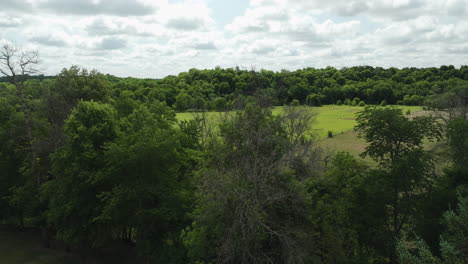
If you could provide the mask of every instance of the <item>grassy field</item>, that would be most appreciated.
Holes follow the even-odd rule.
[[[317,114],[315,123],[312,128],[317,131],[318,138],[322,139],[327,137],[328,131],[332,131],[334,135],[340,134],[352,130],[356,124],[355,119],[355,114],[364,109],[364,107],[328,105],[327,106],[317,107],[306,107]],[[177,113],[176,118],[179,120],[188,120],[194,118],[195,115],[200,113],[191,113],[185,112],[183,113]],[[208,120],[212,122],[219,119],[225,113],[213,112],[207,112],[206,115]],[[402,108],[404,113],[409,109],[411,113],[422,110],[422,108],[418,106],[397,106]],[[279,114],[283,112],[284,107],[278,106],[273,109],[273,114]]]
[[[351,153],[355,155],[358,155],[364,151],[366,146],[366,142],[364,140],[357,137],[357,133],[353,131],[348,131],[341,134],[337,135],[332,138],[324,138],[318,141],[318,145],[325,150],[332,151],[346,151]]]
[[[358,138],[356,133],[352,130],[356,124],[355,117],[356,112],[363,111],[364,107],[352,106],[348,106],[326,105],[328,106],[316,107],[306,107],[311,111],[317,114],[315,122],[313,126],[319,140],[318,145],[326,150],[333,151],[347,151],[353,154],[358,155],[364,151],[366,144],[364,140]],[[214,123],[219,122],[225,113],[215,112],[207,112],[206,117],[209,121],[207,122]],[[185,112],[176,114],[177,120],[190,120],[201,113],[193,113]],[[422,110],[422,107],[418,106],[399,106],[405,114],[409,110],[412,114]],[[274,108],[273,109],[273,114],[282,114],[284,107],[279,106]],[[330,138],[327,137],[328,131],[332,131],[334,137]]]

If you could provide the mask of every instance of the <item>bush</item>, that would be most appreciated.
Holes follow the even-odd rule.
[[[405,95],[403,99],[403,104],[406,105],[421,105],[423,103],[424,99],[424,97],[419,95]]]
[[[363,101],[362,100],[359,104],[360,107],[362,107],[366,106],[366,103]]]
[[[345,98],[344,105],[351,105],[351,101],[348,97],[346,100]]]
[[[342,105],[343,104],[341,100],[337,100],[336,103],[336,105]]]
[[[332,131],[328,131],[328,138],[333,138],[333,132]]]
[[[313,93],[309,95],[308,95],[306,99],[306,101],[307,105],[312,106],[322,106],[321,99],[322,96],[318,94]]]
[[[214,108],[218,111],[222,111],[226,110],[227,102],[227,100],[225,98],[219,97],[215,99],[213,103],[214,104]]]
[[[412,112],[408,109],[406,112],[406,115],[410,115],[411,113]]]
[[[385,99],[381,101],[380,106],[387,106],[388,104],[386,100]]]
[[[300,105],[300,101],[296,99],[293,99],[290,104],[292,106],[299,106]]]
[[[352,106],[357,106],[359,104],[360,100],[358,97],[355,97],[352,102],[352,104],[351,102]]]

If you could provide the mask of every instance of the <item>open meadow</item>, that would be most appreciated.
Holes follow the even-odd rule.
[[[328,131],[332,131],[333,135],[337,135],[352,130],[356,124],[355,117],[356,113],[363,110],[365,107],[353,106],[326,105],[321,107],[306,107],[311,111],[317,114],[316,119],[313,125],[313,128],[316,132],[319,139],[326,138]],[[198,112],[183,112],[175,114],[178,121],[192,119],[197,115],[202,115]],[[222,112],[206,112],[206,118],[211,122],[218,120],[226,113]],[[405,114],[409,109],[411,113],[423,110],[421,106],[396,106],[402,109]],[[279,114],[283,112],[284,106],[278,106],[273,108],[273,114]]]
[[[316,134],[319,141],[318,143],[322,148],[340,151],[347,151],[353,154],[359,154],[364,150],[365,146],[364,140],[357,138],[357,134],[352,130],[356,124],[355,117],[356,112],[363,111],[364,107],[354,106],[348,106],[344,105],[340,106],[336,105],[328,105],[320,107],[306,107],[311,111],[316,113],[315,121],[312,126]],[[218,122],[227,113],[221,112],[206,112],[205,115],[209,122]],[[201,116],[201,113],[184,112],[175,114],[178,121],[192,119],[197,115]],[[409,110],[411,114],[422,110],[422,106],[397,106],[405,113]],[[284,107],[282,106],[273,107],[273,114],[282,114]],[[328,138],[328,131],[332,132],[333,136],[332,138]]]

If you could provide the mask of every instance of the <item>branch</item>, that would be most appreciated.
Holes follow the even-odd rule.
[[[22,53],[20,58],[19,59],[19,67],[20,65],[22,75],[33,74],[38,72],[38,70],[33,66],[39,64],[38,53],[37,51],[30,51],[28,52],[24,52]]]
[[[39,72],[35,67],[35,65],[39,64],[39,55],[37,51],[24,51],[19,47],[13,45],[7,44],[3,44],[0,50],[0,73],[4,76],[14,78],[18,75],[29,75],[34,74]],[[18,52],[22,52],[19,56]]]

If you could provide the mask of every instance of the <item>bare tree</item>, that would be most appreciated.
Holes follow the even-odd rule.
[[[468,119],[468,87],[464,86],[459,87],[454,87],[449,91],[442,94],[437,95],[432,98],[429,103],[429,108],[434,112],[435,116],[447,124],[451,121],[455,119]]]
[[[33,172],[34,174],[35,162],[37,155],[34,147],[33,128],[31,117],[31,111],[25,96],[24,85],[25,80],[31,75],[38,73],[37,65],[39,64],[39,56],[37,51],[25,51],[19,46],[3,43],[0,50],[0,73],[11,83],[15,85],[17,94],[20,100],[20,104],[21,110],[24,114],[24,118],[27,140],[29,143],[31,154],[30,164],[32,173]],[[37,184],[41,184],[41,178],[39,174],[37,176]]]

